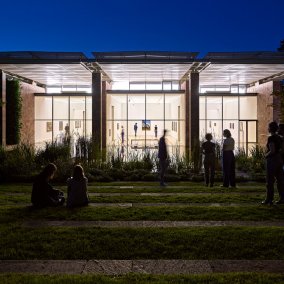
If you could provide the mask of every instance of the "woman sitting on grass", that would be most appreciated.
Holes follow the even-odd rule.
[[[65,201],[64,195],[62,191],[55,189],[49,182],[54,176],[55,173],[57,169],[56,165],[52,163],[49,163],[38,176],[33,184],[31,199],[33,206],[37,208],[41,208],[49,206],[54,206],[52,207],[63,205]]]
[[[67,207],[70,208],[84,206],[88,205],[89,201],[87,190],[87,179],[84,174],[83,168],[79,165],[75,165],[73,172],[73,177],[69,178],[67,181],[68,188],[67,193]]]

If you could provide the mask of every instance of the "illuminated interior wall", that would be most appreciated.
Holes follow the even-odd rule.
[[[159,139],[163,133],[164,128],[168,130],[167,140],[169,147],[184,147],[185,143],[185,127],[184,94],[180,93],[136,93],[121,94],[109,93],[107,96],[107,146],[116,146],[124,144],[124,146],[134,149],[136,147],[140,149],[147,147],[151,149],[157,147]],[[124,130],[124,143],[122,143],[122,135],[121,137],[122,125]],[[136,136],[135,136],[134,124],[137,123],[137,127]],[[157,135],[155,132],[155,125],[157,128]]]
[[[88,137],[91,135],[92,123],[92,101],[91,96],[75,96],[51,95],[49,96],[35,96],[35,143],[38,145],[48,142],[55,141],[60,143],[66,135],[67,128],[69,128],[70,137],[74,141],[83,135]]]

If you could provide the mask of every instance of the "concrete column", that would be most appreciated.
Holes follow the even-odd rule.
[[[95,142],[97,146],[101,151],[102,147],[102,77],[101,73],[97,72],[93,72],[95,73],[92,73],[92,138]]]
[[[190,148],[192,149],[196,143],[196,141],[199,141],[199,73],[191,73],[190,78],[190,92],[191,110],[190,117],[191,123],[190,144]]]
[[[105,82],[102,82],[102,148],[105,149],[106,149],[106,111],[107,87],[107,82],[103,81]]]
[[[1,69],[0,72],[0,93],[1,105],[0,109],[1,115],[0,119],[1,123],[0,128],[1,126],[1,134],[0,132],[1,137],[1,141],[0,141],[3,147],[7,146],[6,145],[6,75]]]
[[[190,147],[190,140],[191,134],[190,136],[191,128],[191,120],[190,116],[191,110],[190,93],[190,89],[189,80],[187,79],[185,83],[185,145],[186,155],[189,159]]]

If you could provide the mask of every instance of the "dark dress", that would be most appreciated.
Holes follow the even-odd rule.
[[[34,207],[41,208],[51,206],[53,207],[63,205],[65,199],[62,192],[58,190],[53,188],[44,178],[39,175],[33,184],[31,199],[31,201]]]
[[[270,151],[269,144],[273,143],[275,148],[275,153],[266,157],[266,182],[267,194],[266,201],[268,202],[272,202],[274,198],[274,186],[275,178],[277,181],[277,187],[279,195],[281,201],[284,201],[284,194],[283,185],[284,187],[283,164],[281,152],[282,144],[282,140],[280,136],[276,134],[274,134],[268,137],[267,146],[267,152],[269,152]]]
[[[210,141],[207,141],[202,144],[202,148],[204,156],[204,162],[205,178],[205,182],[206,186],[208,186],[210,181],[210,186],[212,186],[214,185],[215,167],[215,143],[214,143]]]

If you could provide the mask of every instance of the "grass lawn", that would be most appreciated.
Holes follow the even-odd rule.
[[[26,228],[16,225],[1,225],[0,250],[0,259],[99,259],[284,259],[284,228],[274,227],[269,228],[231,227],[156,228],[88,228],[84,227],[78,228],[58,227]]]
[[[96,203],[252,203],[259,204],[264,198],[264,194],[256,193],[253,195],[248,195],[235,193],[199,194],[193,194],[190,196],[155,196],[127,195],[127,192],[126,195],[118,196],[90,196],[90,201]],[[25,203],[29,204],[31,198],[30,194],[24,194],[20,193],[19,195],[11,195],[5,194],[0,196],[0,205],[5,205],[21,203]]]
[[[136,274],[130,274],[123,276],[109,276],[87,275],[44,275],[10,274],[0,274],[0,282],[3,284],[34,284],[43,283],[48,284],[63,283],[72,283],[77,284],[84,283],[115,284],[134,284],[132,283],[141,284],[147,283],[158,284],[175,284],[184,283],[201,284],[208,283],[212,284],[223,283],[250,284],[264,283],[271,284],[284,283],[284,275],[279,274],[249,273],[229,273],[225,274],[215,274],[195,275],[159,276]]]
[[[251,221],[284,220],[284,206],[264,206],[260,205],[250,206],[234,206],[230,207],[206,206],[195,206],[169,207],[165,206],[157,207],[133,207],[129,208],[111,207],[93,207],[91,206],[69,210],[65,207],[51,208],[46,208],[38,210],[32,209],[29,207],[21,205],[14,206],[4,205],[0,206],[0,223],[6,223],[34,219],[57,220],[102,220],[111,221],[134,220],[157,220],[180,221],[209,220],[230,220]]]
[[[90,183],[88,187],[88,192],[116,192],[120,193],[125,192],[137,192],[141,193],[146,192],[187,192],[191,193],[198,192],[208,192],[208,191],[224,193],[225,192],[252,192],[265,193],[265,184],[261,183],[244,182],[237,185],[238,187],[234,189],[224,189],[220,188],[217,184],[214,188],[206,188],[202,182],[197,183],[191,182],[181,182],[169,183],[168,187],[163,187],[161,188],[157,182],[125,182],[123,183]],[[16,183],[14,184],[8,183],[4,184],[1,184],[0,193],[31,193],[32,184],[28,183]],[[54,184],[55,187],[60,189],[66,192],[67,188],[65,184]]]

